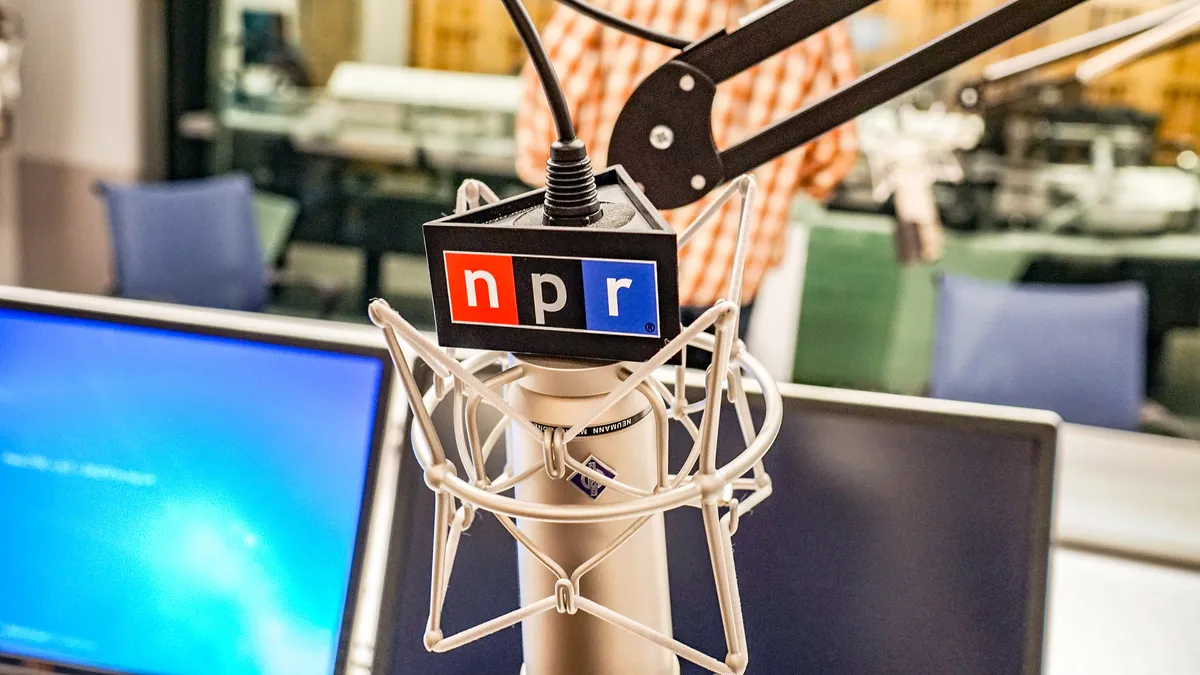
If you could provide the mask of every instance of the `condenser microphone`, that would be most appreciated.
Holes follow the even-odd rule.
[[[781,427],[782,401],[776,384],[739,338],[738,322],[756,185],[752,175],[735,176],[682,233],[671,230],[646,194],[688,203],[726,180],[726,174],[705,165],[716,153],[704,111],[672,110],[673,94],[658,102],[640,88],[622,144],[637,162],[637,182],[619,165],[594,175],[547,54],[519,0],[502,0],[531,56],[553,113],[558,139],[551,148],[546,188],[500,201],[479,181],[468,180],[459,190],[455,214],[424,225],[438,342],[423,335],[381,299],[370,304],[370,317],[383,333],[413,412],[412,448],[435,499],[429,618],[423,638],[427,650],[444,653],[521,624],[525,675],[674,675],[683,659],[717,675],[743,675],[750,661],[732,543],[743,515],[768,498],[774,489],[762,461]],[[729,36],[748,51],[731,59],[719,33],[684,49],[682,71],[661,70],[649,79],[701,95],[713,78],[690,62],[716,67],[725,77],[783,48],[781,37],[798,41],[872,1],[773,4]],[[460,537],[488,513],[519,543],[520,606],[476,626],[448,626],[443,619]],[[694,508],[702,522],[724,634],[723,650],[686,644],[672,633],[663,513]],[[740,208],[731,268],[721,299],[686,328],[679,325],[678,251],[734,199]],[[941,68],[1013,29],[1082,0],[1015,0],[985,22],[973,24],[935,60],[928,48],[916,56]],[[837,92],[822,105],[799,114],[805,130],[786,134],[787,141],[823,134],[867,109],[856,107],[912,80],[911,74],[883,87],[888,70],[856,85],[872,93],[867,99]],[[567,3],[620,30],[677,47],[680,39],[640,27],[579,0]],[[702,397],[690,402],[683,363],[688,348],[712,353]],[[743,441],[729,461],[718,463],[717,431],[726,401],[737,419]],[[435,373],[431,387],[420,391],[404,349],[419,355]],[[430,414],[440,405],[452,406],[454,436],[439,439]],[[672,465],[668,451],[670,433],[686,433],[693,441],[685,460]],[[749,376],[766,403],[761,423],[752,419],[744,382]],[[480,429],[480,407],[497,411],[503,420],[491,429]],[[503,437],[503,470],[488,461]],[[781,16],[794,23],[780,33],[770,23]],[[668,137],[657,127],[681,119]],[[463,361],[447,349],[472,349]]]
[[[531,423],[537,434],[509,429],[506,448],[514,500],[574,509],[627,502],[668,485],[656,442],[666,434],[666,414],[651,415],[653,406],[666,410],[660,395],[644,385],[600,407],[622,385],[628,363],[649,360],[679,335],[676,235],[618,167],[595,176],[603,212],[599,220],[574,227],[546,226],[541,216],[544,190],[467,211],[425,225],[425,234],[439,342],[447,346],[514,352],[500,381],[508,385],[507,403]],[[586,598],[662,636],[672,635],[663,516],[656,514],[572,525],[526,518],[500,521],[522,545],[518,548],[522,605],[527,608],[553,597],[568,610],[532,615],[522,626],[526,675],[569,673],[669,675],[679,670],[672,653],[640,636],[576,608],[574,597]],[[478,410],[464,403],[468,447],[480,440],[473,427]],[[475,484],[496,485],[484,477],[483,462],[471,462],[467,473]],[[598,556],[619,540],[600,565]],[[565,434],[586,419],[572,439]]]
[[[670,232],[619,168],[596,176],[607,204],[629,197],[634,218],[618,229],[544,228],[536,218],[525,225],[555,242],[559,255],[546,254],[544,237],[527,233],[521,222],[541,200],[541,193],[480,205],[495,196],[471,180],[460,191],[461,213],[425,226],[439,343],[485,349],[461,363],[418,331],[381,300],[373,301],[369,315],[383,330],[414,412],[413,448],[436,500],[430,614],[424,641],[435,653],[454,649],[521,623],[526,674],[667,675],[678,673],[680,657],[720,675],[744,673],[748,656],[731,541],[743,513],[769,497],[773,488],[761,461],[780,428],[782,404],[776,384],[737,338],[738,303],[747,250],[746,215],[753,211],[754,179],[740,178],[681,236]],[[441,622],[459,539],[482,512],[491,513],[518,543],[521,606],[476,627],[447,627]],[[663,513],[682,507],[697,508],[704,525],[726,637],[725,654],[708,654],[673,637]],[[726,297],[685,329],[678,324],[674,252],[733,198],[740,197],[743,215]],[[702,400],[688,402],[682,365],[676,366],[673,390],[657,377],[659,369],[679,359],[685,347],[714,353]],[[746,446],[733,461],[717,464],[716,431],[725,397],[733,402]],[[435,382],[427,392],[419,391],[403,351],[412,349],[434,369]],[[742,377],[753,377],[766,399],[766,416],[759,426],[752,421]],[[693,438],[693,450],[679,466],[669,464],[668,441],[672,426]],[[453,405],[455,438],[439,439],[429,411],[441,404]],[[498,411],[505,420],[491,430],[480,429],[479,410],[484,404]],[[488,474],[490,454],[504,436],[505,468],[497,475]]]

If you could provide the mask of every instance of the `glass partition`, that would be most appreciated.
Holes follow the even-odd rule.
[[[1200,46],[1187,41],[1121,68],[1081,89],[1066,80],[1086,54],[1038,70],[966,99],[964,86],[985,74],[986,66],[1163,7],[1166,0],[1099,0],[1082,5],[957,70],[953,75],[895,103],[885,117],[907,103],[920,112],[951,113],[953,124],[924,124],[925,131],[980,124],[975,142],[933,152],[938,178],[927,186],[943,232],[938,256],[913,263],[895,251],[897,224],[905,220],[896,191],[880,190],[880,166],[901,166],[886,154],[906,145],[879,135],[875,119],[858,121],[864,156],[827,205],[799,204],[792,222],[794,249],[758,300],[749,338],[753,349],[782,355],[775,373],[801,382],[918,394],[930,391],[940,298],[935,281],[947,272],[1000,282],[1043,282],[1073,286],[1136,280],[1148,290],[1144,365],[1146,393],[1183,400],[1179,383],[1199,380],[1183,367],[1200,320],[1200,250],[1194,228],[1200,191],[1195,136],[1200,130]],[[513,173],[516,74],[526,58],[500,2],[496,0],[170,0],[208,6],[206,103],[178,119],[179,136],[204,147],[205,173],[246,172],[272,208],[259,205],[267,253],[281,280],[314,279],[316,289],[339,290],[331,317],[363,322],[368,299],[382,295],[422,327],[433,328],[420,225],[452,211],[454,191],[466,176],[483,179],[503,196],[526,189]],[[999,0],[881,0],[847,24],[860,70],[876,67],[998,4]],[[329,293],[302,294],[284,283],[278,311],[325,314]],[[557,9],[554,0],[524,0],[539,26]],[[748,9],[765,0],[743,0]]]
[[[333,317],[364,322],[367,299],[383,295],[409,310],[423,326],[432,328],[420,225],[453,211],[455,189],[466,176],[484,179],[503,196],[527,189],[513,174],[513,120],[518,94],[516,75],[524,62],[524,52],[500,2],[489,0],[215,0],[210,9],[207,110],[191,110],[180,116],[177,131],[185,138],[206,143],[206,173],[246,172],[261,193],[294,201],[294,222],[270,224],[272,232],[288,227],[287,236],[269,237],[280,249],[266,252],[274,264],[292,274],[317,276],[323,287],[336,286],[341,292]],[[300,295],[284,293],[278,310],[293,314],[318,311]],[[538,25],[544,25],[554,8],[552,0],[526,2]]]

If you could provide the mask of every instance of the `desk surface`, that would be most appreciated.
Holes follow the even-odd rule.
[[[1013,231],[982,233],[968,233],[947,231],[947,238],[980,254],[1003,253],[1043,256],[1084,261],[1107,262],[1136,259],[1151,260],[1200,261],[1200,233],[1174,233],[1158,235],[1121,237],[1065,234],[1031,231]],[[801,225],[832,228],[875,233],[890,237],[895,226],[894,219],[887,216],[838,211],[828,211],[798,206],[793,212],[793,218]]]
[[[1166,562],[1200,570],[1200,443],[1171,438],[1068,425],[1060,433],[1055,504],[1055,541],[1061,544]]]
[[[1200,444],[1191,441],[1068,425],[1060,433],[1055,500],[1055,547],[1051,559],[1044,673],[1048,675],[1195,675],[1200,672]]]
[[[1157,260],[1200,261],[1200,234],[1177,233],[1152,236],[1108,237],[1054,234],[1039,232],[1006,232],[991,234],[980,234],[967,237],[970,244],[981,251],[1010,252],[1046,255],[1061,258],[1103,262],[1134,259]]]
[[[1067,550],[1056,550],[1052,555],[1045,656],[1043,671],[1046,675],[1195,675],[1200,672],[1200,574],[1135,562]]]
[[[289,138],[299,152],[402,165],[414,165],[422,152],[429,163],[440,168],[465,172],[477,171],[497,175],[513,175],[516,152],[515,140],[510,138],[473,138],[466,142],[452,137],[410,133],[387,127],[362,127],[347,125],[328,138],[299,132],[304,118],[303,114],[272,113],[230,107],[221,113],[220,122],[225,127],[234,130]],[[197,125],[194,121],[186,124],[180,122],[185,131]]]

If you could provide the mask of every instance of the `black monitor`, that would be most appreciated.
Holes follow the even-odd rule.
[[[288,39],[289,17],[278,11],[242,10],[242,58],[243,66],[268,66],[274,69],[289,83],[297,87],[305,88],[313,85],[307,62],[300,50]]]
[[[0,673],[54,672],[165,675],[337,675],[346,674],[374,491],[392,482],[378,476],[387,423],[393,368],[378,331],[157,304],[0,287]]]
[[[742,520],[733,542],[750,656],[748,675],[930,675],[1035,675],[1040,673],[1057,418],[1050,414],[933,400],[785,385],[783,427],[765,462],[776,486],[774,495]],[[421,643],[428,612],[433,499],[409,450],[405,449],[386,598],[377,675],[458,675],[466,673],[518,673],[521,665],[521,636],[515,627],[445,654],[428,654]],[[516,544],[491,516],[481,513],[459,546],[442,624],[447,636],[518,607]],[[666,515],[674,635],[685,643],[723,659],[725,646],[707,548],[697,509],[680,509]],[[721,416],[720,441],[725,457],[744,448],[731,409]],[[681,427],[672,428],[672,466],[677,466],[692,444]],[[435,414],[442,438],[454,438],[447,405]],[[683,674],[704,672],[684,661]],[[752,408],[761,412],[762,401],[752,396]]]
[[[287,39],[286,35],[287,23],[283,13],[276,11],[242,10],[243,64],[268,64],[285,49]]]

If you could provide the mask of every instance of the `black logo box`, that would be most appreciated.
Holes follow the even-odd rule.
[[[423,226],[432,292],[438,340],[441,346],[611,361],[644,361],[654,356],[662,347],[680,334],[677,235],[636,187],[622,167],[612,167],[595,175],[602,200],[623,202],[635,207],[637,224],[620,229],[520,226],[514,224],[518,216],[543,204],[544,188],[480,208],[427,223]],[[659,339],[525,327],[452,323],[444,252],[493,253],[516,256],[554,256],[655,262],[657,267]]]

